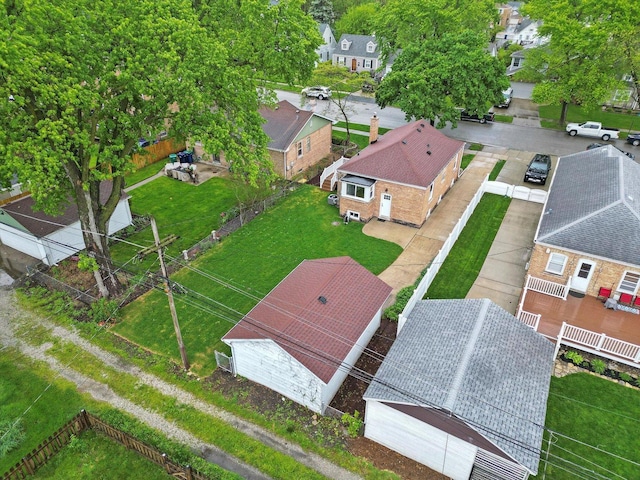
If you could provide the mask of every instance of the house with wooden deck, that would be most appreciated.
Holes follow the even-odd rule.
[[[550,381],[554,360],[554,345],[487,298],[460,300],[422,300],[416,304],[405,323],[398,325],[398,335],[366,392],[365,436],[454,480],[484,479],[501,480],[525,480],[529,474],[537,475]]]
[[[337,257],[303,261],[221,339],[231,347],[233,372],[271,389],[317,413],[323,414],[342,383],[380,325],[383,305],[391,293],[391,287],[349,257]]]

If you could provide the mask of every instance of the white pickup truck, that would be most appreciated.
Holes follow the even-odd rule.
[[[606,127],[603,127],[600,122],[595,122],[590,121],[579,124],[577,123],[569,123],[566,127],[566,131],[570,136],[574,136],[578,135],[583,136],[600,138],[605,141],[607,141],[612,138],[618,138],[619,133],[619,129]]]

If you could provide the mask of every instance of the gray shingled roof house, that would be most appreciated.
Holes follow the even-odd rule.
[[[391,294],[391,287],[348,256],[303,261],[222,338],[231,347],[234,372],[278,392],[316,412],[322,414],[379,326],[383,304]]]
[[[336,41],[333,33],[330,26],[325,23],[318,23],[318,29],[323,41],[316,50],[316,54],[318,55],[318,62],[324,62],[331,61],[333,52],[336,46]]]
[[[373,73],[381,66],[379,46],[379,40],[373,35],[342,34],[333,52],[332,61],[333,65],[342,65],[348,67],[350,71],[355,72],[369,71]]]
[[[65,210],[59,216],[52,216],[34,209],[34,199],[30,196],[23,196],[0,206],[0,243],[8,246],[40,260],[47,265],[52,265],[72,255],[85,248],[76,202],[70,201]],[[129,195],[122,192],[120,200],[109,222],[108,233],[112,234],[133,223],[129,203]],[[105,202],[111,190],[112,182],[104,181],[100,187],[101,202]]]
[[[473,471],[479,478],[506,479],[523,479],[527,473],[537,474],[554,352],[553,344],[488,299],[424,300],[417,303],[404,325],[399,325],[398,336],[366,392],[365,436],[454,479],[468,479]]]
[[[600,287],[611,288],[619,293],[637,294],[640,281],[640,165],[612,146],[602,147],[565,156],[559,159],[535,238],[535,245],[530,264],[529,275],[564,284],[571,281],[570,289],[596,296]]]
[[[302,110],[285,100],[281,100],[274,108],[263,107],[258,111],[264,119],[263,130],[269,137],[268,150],[276,172],[283,177],[289,179],[298,173],[314,165],[331,153],[332,120],[308,110]]]

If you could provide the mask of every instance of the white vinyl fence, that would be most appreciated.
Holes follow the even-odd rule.
[[[485,192],[508,196],[517,199],[545,204],[544,203],[547,197],[547,192],[540,189],[535,189],[523,186],[517,186],[508,184],[503,182],[491,181],[487,181],[485,187]]]
[[[343,156],[324,169],[320,177],[320,187],[322,187],[326,179],[331,176],[331,186],[330,190],[333,191],[337,182],[337,176],[335,175],[337,171],[348,159]]]

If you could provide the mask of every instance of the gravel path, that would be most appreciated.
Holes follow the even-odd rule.
[[[249,479],[265,479],[269,477],[214,446],[204,442],[155,413],[119,396],[106,385],[95,381],[71,369],[66,368],[46,353],[48,345],[33,347],[19,340],[14,334],[13,327],[21,323],[20,319],[30,315],[17,305],[13,291],[0,288],[0,352],[4,347],[11,346],[19,348],[23,354],[35,359],[47,362],[50,368],[77,385],[79,390],[90,393],[96,399],[107,402],[116,408],[128,412],[148,425],[189,446],[198,454],[209,461]],[[70,330],[50,323],[40,318],[38,323],[51,329],[53,335],[70,342],[95,356],[111,368],[137,377],[140,382],[197,409],[202,412],[226,422],[242,432],[330,478],[338,480],[354,480],[360,477],[313,453],[307,452],[297,445],[291,443],[262,428],[203,401],[181,389],[124,361],[120,358],[97,347]]]

